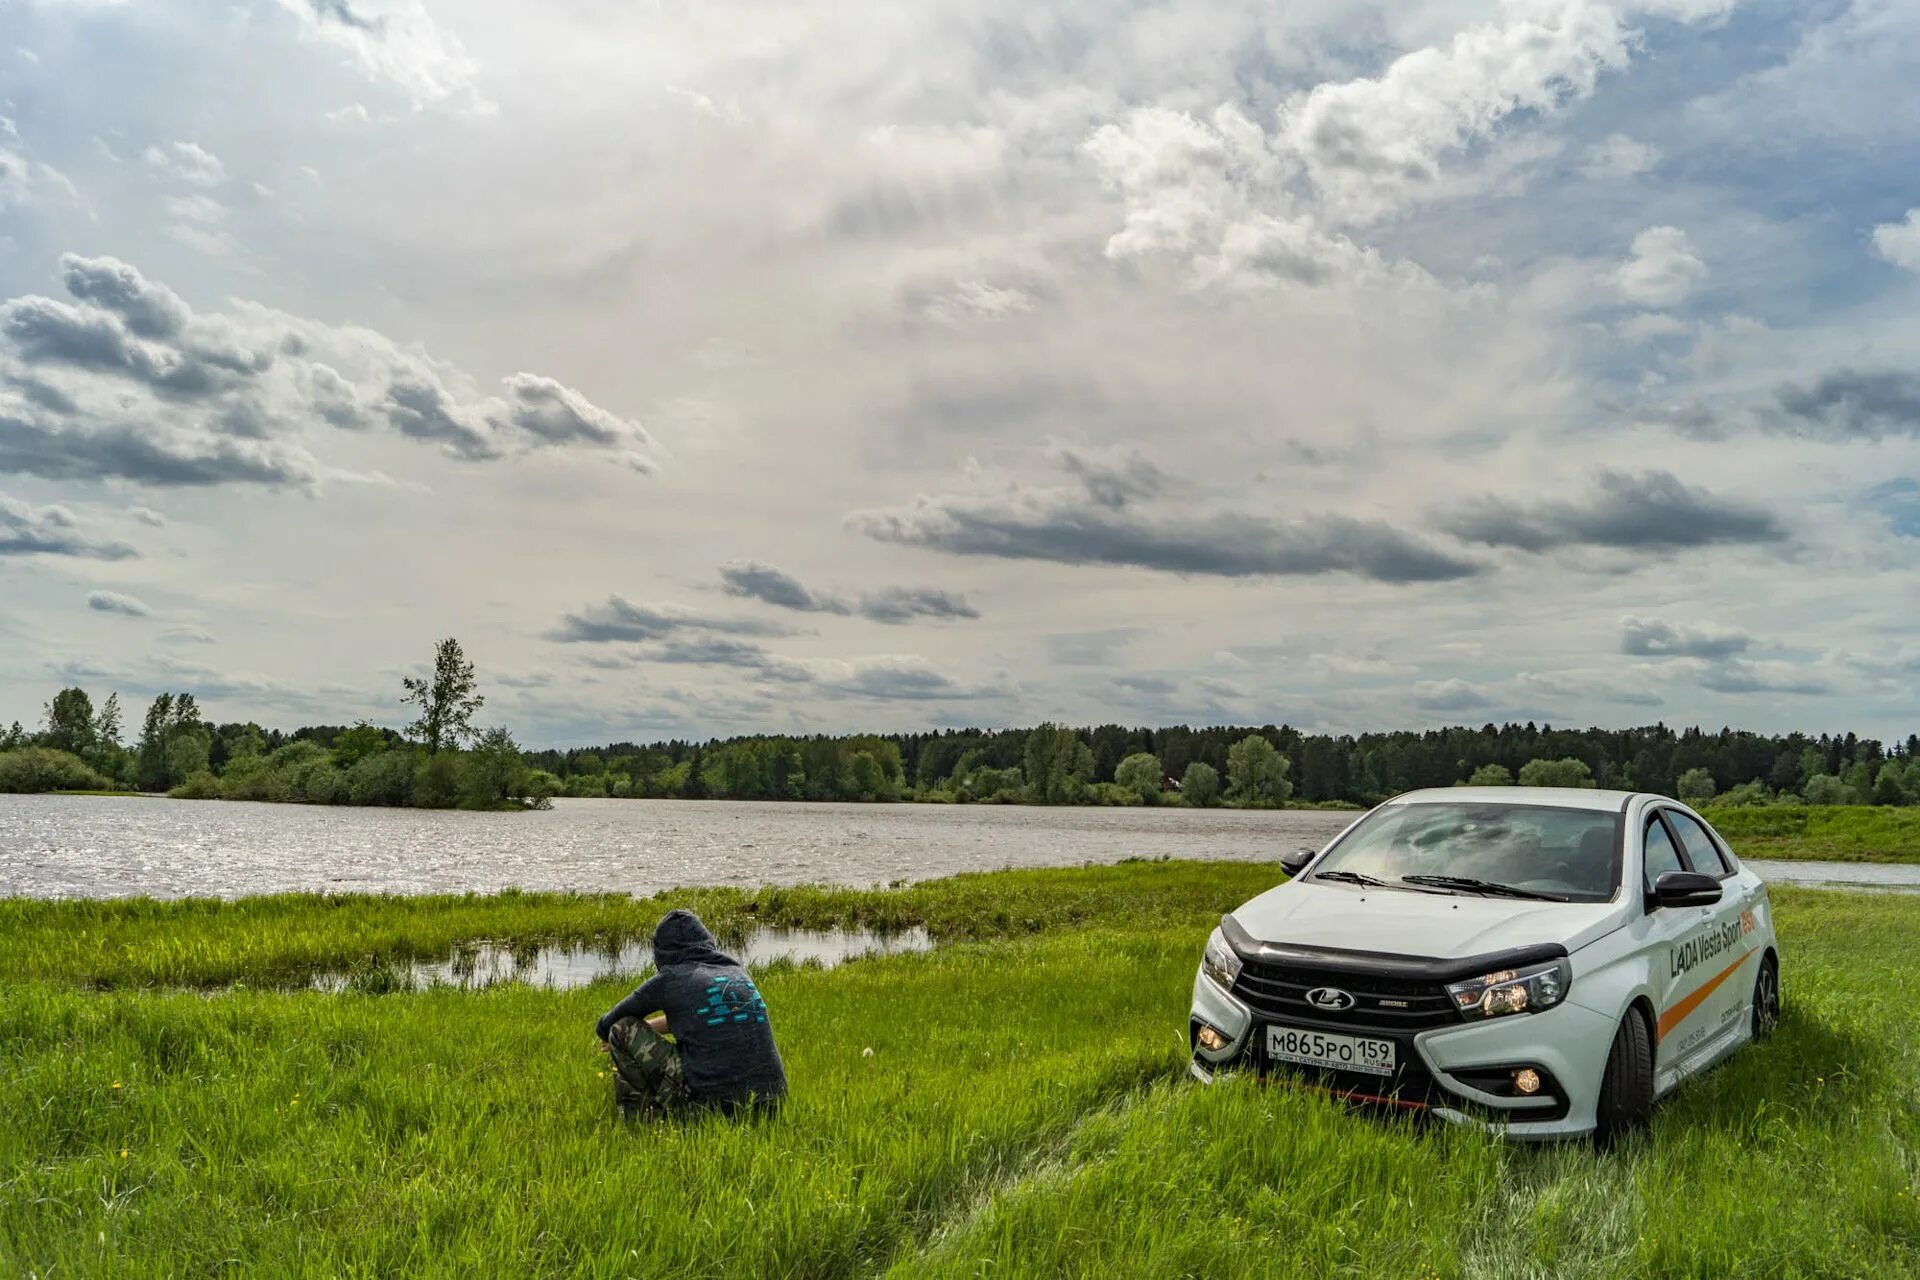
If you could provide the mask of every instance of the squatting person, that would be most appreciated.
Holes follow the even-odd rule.
[[[654,1117],[676,1111],[709,1108],[729,1113],[742,1107],[776,1105],[788,1090],[763,998],[740,962],[721,951],[714,936],[691,910],[674,909],[660,919],[652,939],[656,973],[601,1018],[595,1030],[615,1065],[615,1099],[624,1117]]]

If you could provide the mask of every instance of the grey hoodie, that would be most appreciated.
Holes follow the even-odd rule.
[[[717,940],[692,911],[675,908],[659,921],[653,939],[656,973],[600,1019],[595,1030],[603,1041],[614,1023],[626,1017],[645,1017],[662,1011],[679,1047],[684,1077],[694,1101],[727,1109],[755,1098],[764,1103],[784,1098],[787,1088],[783,1065],[776,1048],[763,999],[743,966],[718,948]]]

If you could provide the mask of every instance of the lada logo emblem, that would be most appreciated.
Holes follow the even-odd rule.
[[[1317,1009],[1331,1011],[1345,1011],[1353,1008],[1356,1003],[1355,997],[1345,990],[1328,987],[1311,989],[1305,996],[1308,1003]]]

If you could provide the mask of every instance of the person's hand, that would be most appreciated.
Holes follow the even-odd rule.
[[[610,1053],[611,1047],[607,1041],[602,1040],[597,1043],[598,1051],[604,1054]]]

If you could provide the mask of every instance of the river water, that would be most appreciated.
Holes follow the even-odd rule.
[[[482,813],[167,800],[161,798],[0,795],[0,897],[226,896],[289,891],[424,893],[524,889],[647,893],[676,886],[827,882],[866,886],[985,869],[1109,862],[1135,856],[1261,860],[1327,841],[1358,815],[1338,812],[826,804],[561,799],[546,812]]]
[[[1358,815],[1341,812],[585,800],[559,800],[549,812],[479,813],[164,800],[159,798],[0,795],[0,897],[226,896],[291,891],[426,893],[526,889],[647,893],[676,886],[822,882],[870,885],[1006,867],[1077,865],[1132,857],[1267,860],[1297,848],[1321,846]],[[1753,862],[1771,881],[1920,887],[1920,865]]]

